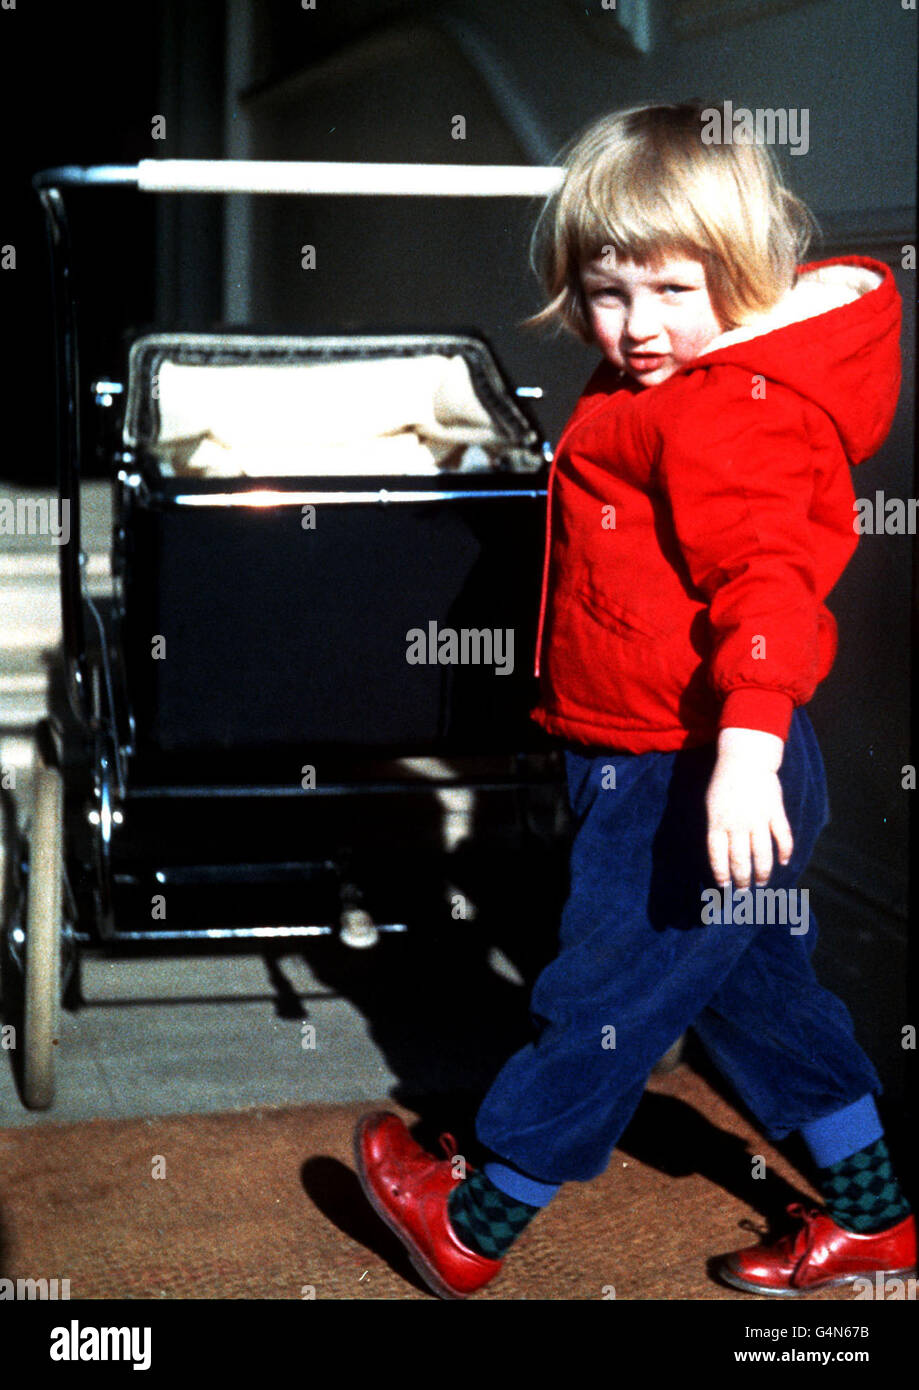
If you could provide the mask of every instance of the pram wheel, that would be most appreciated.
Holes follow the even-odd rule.
[[[28,1108],[43,1109],[51,1105],[54,1093],[54,1050],[57,1045],[60,1013],[63,862],[63,779],[50,751],[50,739],[39,736],[34,772],[34,806],[29,838],[29,866],[25,914],[23,1031],[24,1035],[23,1098]]]

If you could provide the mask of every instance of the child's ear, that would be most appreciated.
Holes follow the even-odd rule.
[[[575,294],[577,313],[575,319],[577,337],[589,347],[595,344],[595,336],[586,299],[579,285]]]

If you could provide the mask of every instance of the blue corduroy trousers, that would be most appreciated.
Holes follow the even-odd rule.
[[[668,753],[607,753],[565,744],[568,791],[574,826],[568,897],[561,917],[558,956],[537,977],[530,1006],[536,1036],[500,1070],[477,1115],[477,1135],[499,1160],[540,1183],[584,1182],[603,1172],[642,1095],[650,1070],[689,1026],[769,1138],[777,1139],[883,1089],[874,1067],[855,1039],[851,1016],[842,1002],[817,982],[811,960],[818,930],[814,913],[796,885],[830,816],[824,766],[813,727],[802,707],[794,711],[779,776],[794,841],[794,855],[784,867],[776,859],[768,888],[784,890],[768,903],[737,889],[716,909],[707,851],[705,795],[716,760],[715,743]]]

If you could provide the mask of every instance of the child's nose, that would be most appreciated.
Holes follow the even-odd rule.
[[[660,317],[653,300],[640,296],[633,297],[627,317],[626,325],[628,336],[637,341],[643,341],[656,335],[660,327]]]

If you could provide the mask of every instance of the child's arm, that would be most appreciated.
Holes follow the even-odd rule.
[[[813,532],[808,517],[813,490],[815,461],[807,430],[804,402],[797,394],[770,380],[754,397],[751,376],[740,367],[723,366],[698,377],[662,436],[658,477],[670,504],[676,535],[691,579],[709,603],[709,682],[723,699],[717,761],[707,795],[709,855],[716,880],[749,886],[752,860],[756,881],[765,883],[773,864],[772,837],[784,863],[794,848],[777,774],[794,707],[809,700],[816,686],[822,642]]]
[[[752,855],[754,877],[760,886],[768,882],[773,866],[772,839],[774,835],[781,864],[787,863],[793,851],[793,837],[784,806],[778,774],[785,743],[774,735],[761,731],[735,727],[722,729],[719,734],[717,762],[707,791],[708,834],[707,841],[710,862],[716,882],[722,886],[730,880],[739,888],[749,888]]]

